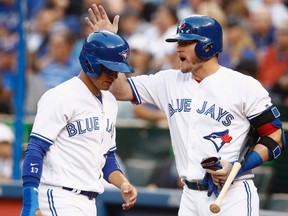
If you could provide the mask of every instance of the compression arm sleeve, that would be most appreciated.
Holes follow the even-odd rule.
[[[120,167],[115,156],[115,155],[114,151],[109,151],[106,156],[106,162],[102,170],[103,171],[104,179],[108,182],[109,182],[108,179],[109,176],[113,171],[118,170],[121,172],[122,172]]]
[[[30,138],[28,146],[26,152],[25,150],[25,155],[23,165],[22,175],[23,185],[24,187],[29,186],[35,187],[38,188],[40,181],[42,173],[43,162],[43,158],[48,150],[51,144],[51,143],[32,136],[30,136]]]

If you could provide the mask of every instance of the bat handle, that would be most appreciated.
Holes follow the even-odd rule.
[[[215,201],[215,202],[210,205],[210,211],[214,213],[218,213],[221,209],[221,203],[229,188],[236,176],[241,167],[242,166],[240,162],[235,162],[229,175],[222,189],[221,190],[219,195]]]

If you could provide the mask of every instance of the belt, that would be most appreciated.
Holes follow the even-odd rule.
[[[206,191],[208,190],[208,185],[203,185],[201,181],[194,182],[190,182],[186,180],[185,179],[185,183],[189,189],[193,190]]]
[[[98,195],[98,193],[97,192],[85,191],[71,188],[67,187],[62,187],[62,189],[70,191],[76,194],[80,194],[88,197],[89,199],[90,200],[91,200],[97,197]]]

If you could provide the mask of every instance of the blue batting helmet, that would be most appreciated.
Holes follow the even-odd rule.
[[[134,72],[133,68],[128,64],[128,58],[130,50],[129,46],[125,39],[118,35],[118,34],[103,30],[97,31],[90,34],[89,35],[84,42],[79,58],[81,66],[84,72],[89,76],[94,77],[98,76],[101,72],[100,65],[102,65],[111,70],[117,72],[130,73]]]
[[[166,39],[167,42],[177,42],[182,40],[197,41],[195,48],[196,55],[203,60],[207,60],[211,58],[222,51],[223,41],[222,28],[218,22],[214,19],[208,16],[198,15],[193,15],[187,17],[183,19],[178,23],[177,32],[173,37]]]

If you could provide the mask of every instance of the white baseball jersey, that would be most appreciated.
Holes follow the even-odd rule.
[[[242,74],[224,67],[221,67],[216,73],[207,77],[199,83],[193,78],[191,73],[183,73],[178,70],[169,70],[161,71],[153,75],[148,75],[133,77],[128,79],[138,102],[155,104],[166,113],[178,172],[180,177],[190,181],[203,179],[205,171],[200,164],[203,158],[211,156],[217,156],[229,161],[234,161],[238,158],[239,152],[250,126],[248,119],[262,112],[272,105],[267,92],[256,79]]]
[[[41,184],[63,187],[62,186],[101,193],[103,192],[102,177],[103,176],[102,169],[105,163],[104,154],[116,148],[115,139],[115,127],[117,111],[117,103],[113,95],[107,91],[102,91],[102,103],[93,95],[80,79],[75,77],[46,92],[39,101],[37,115],[32,130],[33,135],[40,136],[52,144],[49,150],[44,158],[43,169],[41,180]]]

